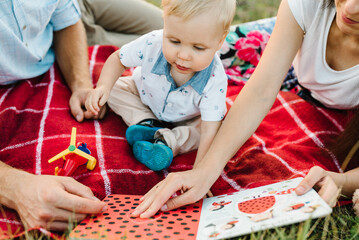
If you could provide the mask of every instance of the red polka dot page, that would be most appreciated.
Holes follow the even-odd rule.
[[[197,202],[197,203],[174,210],[165,212],[159,212],[150,219],[144,219],[131,217],[130,213],[139,205],[140,196],[134,195],[127,195],[113,194],[108,196],[103,200],[108,204],[108,209],[100,215],[92,215],[83,220],[70,234],[70,239],[100,239],[113,240],[124,239],[129,240],[137,239],[142,240],[179,239],[187,240],[196,239],[201,211],[202,201]]]
[[[201,240],[214,239],[221,239],[239,236],[266,229],[297,223],[312,218],[317,218],[329,215],[333,211],[314,189],[301,196],[297,196],[294,189],[303,178],[300,177],[268,185],[204,199],[197,203],[166,212],[159,212],[150,219],[133,218],[129,215],[139,204],[140,195],[118,195],[114,194],[107,196],[104,200],[108,206],[108,210],[100,215],[94,215],[90,216],[80,223],[70,234],[70,239],[132,239],[156,240],[165,239]]]
[[[300,222],[310,218],[316,218],[323,217],[330,214],[332,210],[317,193],[313,189],[301,196],[297,196],[294,190],[303,178],[300,177],[260,187],[249,189],[229,194],[204,199],[203,202],[197,236],[196,240],[218,239],[229,238],[248,234],[253,232]]]

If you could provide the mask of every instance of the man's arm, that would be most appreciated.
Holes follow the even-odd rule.
[[[87,214],[97,214],[105,210],[105,203],[100,201],[95,197],[90,189],[70,177],[62,177],[46,175],[34,175],[11,167],[0,161],[0,204],[4,205],[17,211],[25,226],[29,228],[36,227],[41,227],[53,230],[58,230],[63,231],[68,229],[70,223],[84,219]]]
[[[80,122],[85,118],[87,119],[95,117],[93,114],[83,109],[87,94],[93,87],[91,77],[89,71],[88,49],[87,45],[86,34],[81,19],[77,23],[59,31],[54,32],[54,47],[56,59],[63,75],[72,93],[69,103],[72,115]],[[103,108],[98,117],[102,118],[105,112]]]

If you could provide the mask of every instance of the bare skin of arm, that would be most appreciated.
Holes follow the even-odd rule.
[[[250,79],[240,93],[229,111],[209,149],[205,155],[192,170],[183,172],[171,173],[161,182],[154,187],[143,197],[143,201],[135,210],[131,215],[146,218],[153,216],[158,210],[167,210],[176,208],[199,200],[205,195],[216,180],[229,160],[247,140],[254,132],[273,104],[275,100],[283,80],[304,38],[304,33],[294,18],[289,8],[287,1],[283,0],[279,9],[276,24],[267,46],[255,71]],[[187,190],[182,195],[172,198],[172,194],[181,189]],[[243,126],[240,128],[236,128],[232,126]]]
[[[88,50],[87,45],[86,34],[81,19],[77,23],[62,30],[54,32],[54,47],[56,59],[67,83],[72,93],[69,103],[72,115],[80,122],[85,119],[98,118],[102,118],[106,112],[105,107],[101,109],[100,113],[96,116],[92,113],[83,109],[87,95],[93,88],[89,70]]]
[[[96,115],[100,114],[100,110],[102,106],[104,106],[108,99],[110,94],[111,90],[118,79],[127,68],[121,63],[119,56],[119,50],[115,51],[117,52],[112,53],[105,63],[101,72],[99,80],[95,89],[91,91],[87,97],[85,106],[92,114]]]
[[[102,212],[105,204],[97,199],[89,188],[74,180],[74,178],[43,175],[35,175],[11,167],[0,161],[0,203],[8,207],[16,210],[26,227],[41,227],[53,230],[63,231],[68,229],[69,221],[79,221],[85,218],[86,214],[94,214]],[[81,122],[86,118],[91,118],[95,116],[91,113],[81,108],[84,104],[88,92],[93,88],[89,72],[88,61],[88,56],[85,31],[80,20],[76,24],[54,33],[54,48],[57,61],[68,85],[72,93],[69,104],[71,112],[76,119]]]
[[[214,138],[221,124],[221,121],[210,122],[208,121],[202,121],[201,124],[201,130],[200,143],[198,149],[194,166],[196,166],[204,156],[208,150],[213,141]]]
[[[63,231],[69,229],[69,222],[80,221],[86,217],[86,214],[97,214],[105,210],[105,204],[97,199],[89,188],[69,177],[64,177],[44,175],[34,175],[11,167],[0,161],[0,203],[17,211],[25,226],[29,228],[36,227],[41,227],[52,230]]]
[[[318,187],[318,193],[326,202],[332,206],[334,206],[337,200],[337,198],[340,192],[345,196],[350,197],[352,196],[355,190],[359,188],[359,168],[353,169],[344,173],[338,173],[325,170],[318,166],[313,166],[310,170],[306,176],[298,186],[296,189],[296,194],[301,195],[309,191],[313,187]]]

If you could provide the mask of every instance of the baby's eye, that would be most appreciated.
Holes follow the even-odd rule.
[[[173,39],[169,39],[170,42],[174,44],[179,44],[180,42],[180,41]]]
[[[203,47],[198,46],[194,46],[195,49],[201,51],[205,50],[205,48]]]

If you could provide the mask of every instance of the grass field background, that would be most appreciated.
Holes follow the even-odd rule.
[[[276,15],[278,7],[280,3],[280,0],[237,0],[237,7],[236,14],[233,21],[233,24],[236,24],[250,21],[257,20],[263,18],[272,17]],[[160,6],[161,2],[161,0],[147,0],[147,1],[152,3],[157,6]]]

